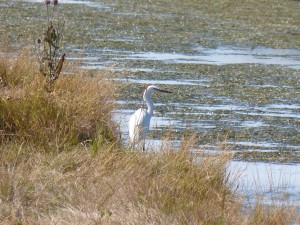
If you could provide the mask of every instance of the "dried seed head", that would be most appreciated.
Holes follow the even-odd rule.
[[[58,4],[58,0],[51,0],[51,1],[53,5],[57,5]]]
[[[49,42],[49,37],[48,32],[45,32],[43,36],[43,41],[48,42]]]
[[[44,2],[47,6],[48,5],[52,2],[49,0],[44,0]]]
[[[37,41],[38,44],[41,44],[41,40],[40,37]]]

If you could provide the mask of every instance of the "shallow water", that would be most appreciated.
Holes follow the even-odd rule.
[[[240,48],[232,46],[219,46],[218,48],[214,48],[208,49],[209,48],[198,47],[193,54],[189,54],[189,55],[178,52],[137,52],[119,51],[104,49],[106,51],[93,53],[99,55],[92,58],[92,61],[98,60],[101,61],[108,56],[113,55],[113,61],[107,62],[106,67],[110,68],[111,63],[136,61],[140,60],[145,61],[158,61],[162,63],[177,64],[207,64],[211,65],[248,64],[275,65],[288,68],[300,69],[300,50],[294,49],[273,49],[260,47],[254,48]],[[89,69],[103,69],[103,65],[99,62],[98,67],[96,62],[90,62],[90,59],[87,57],[83,59],[85,62],[83,67]],[[118,42],[128,42],[128,39],[118,40]],[[127,68],[124,68],[125,71]]]
[[[60,4],[75,4],[91,7],[95,7],[101,9],[110,9],[110,6],[108,6],[99,2],[90,1],[74,0],[60,0],[59,3]],[[27,0],[27,2],[38,3],[44,2],[41,0]]]
[[[279,164],[269,163],[253,162],[231,161],[228,166],[228,171],[230,171],[230,182],[236,186],[239,186],[238,191],[243,194],[246,198],[245,204],[250,203],[252,206],[258,199],[252,196],[259,196],[263,197],[264,201],[268,204],[282,205],[284,203],[292,205],[300,205],[300,168],[299,164]]]
[[[215,65],[236,64],[259,64],[276,65],[280,65],[285,67],[300,68],[300,50],[292,49],[270,49],[258,47],[259,48],[239,48],[232,46],[219,46],[218,48],[212,49],[203,48],[203,47],[197,48],[199,54],[187,55],[179,53],[163,53],[157,52],[135,53],[128,56],[128,59],[135,60],[156,60],[163,61],[167,63],[176,63],[199,64],[211,64]]]

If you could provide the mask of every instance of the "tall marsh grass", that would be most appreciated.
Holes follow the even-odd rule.
[[[91,149],[77,146],[71,151],[65,151],[58,154],[45,154],[41,152],[30,154],[31,149],[27,146],[21,147],[11,146],[6,149],[2,148],[1,152],[7,164],[1,159],[1,175],[0,198],[2,203],[0,207],[0,219],[4,222],[16,222],[46,224],[114,224],[189,224],[216,223],[239,224],[234,222],[240,205],[235,202],[224,180],[224,163],[229,159],[223,156],[204,160],[196,164],[191,161],[191,155],[183,149],[179,151],[174,149],[170,149],[154,155],[128,151],[117,147],[111,143],[101,146],[96,154]],[[13,151],[14,157],[7,158]],[[19,156],[19,162],[15,162]]]
[[[114,89],[109,86],[108,81],[92,79],[81,74],[70,74],[56,81],[55,89],[52,94],[45,91],[44,86],[45,81],[38,71],[38,67],[29,57],[25,55],[12,60],[0,59],[1,92],[0,107],[0,119],[1,143],[8,140],[29,141],[41,146],[46,147],[46,146],[60,148],[66,145],[92,140],[101,136],[103,140],[111,141],[115,141],[115,131],[114,124],[111,119],[111,111],[113,108]]]

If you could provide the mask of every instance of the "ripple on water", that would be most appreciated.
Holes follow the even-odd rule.
[[[163,61],[167,63],[192,64],[211,64],[215,65],[238,64],[255,64],[278,65],[286,67],[300,68],[300,50],[292,49],[266,49],[266,53],[262,54],[263,51],[247,48],[238,48],[230,46],[219,46],[218,48],[212,49],[208,49],[202,48],[197,54],[193,54],[187,55],[182,53],[148,52],[144,52],[134,53],[128,56],[127,59],[134,60],[150,60]]]
[[[149,85],[153,84],[154,85],[158,84],[169,85],[192,85],[199,86],[203,85],[204,86],[206,85],[206,81],[198,80],[190,80],[186,79],[174,80],[157,80],[149,79],[151,80],[134,79],[128,78],[130,79],[119,78],[115,78],[117,79],[110,79],[113,80],[125,82],[141,84],[145,84]]]
[[[242,127],[249,128],[256,128],[264,126],[266,126],[266,124],[265,124],[261,121],[242,121],[240,126]]]
[[[250,116],[274,117],[287,118],[300,118],[300,115],[298,111],[300,108],[299,104],[272,104],[261,106],[257,106],[253,107],[244,105],[225,104],[201,105],[193,105],[191,104],[190,106],[195,109],[202,111],[209,111],[213,112],[220,111],[232,111],[235,113]]]
[[[218,65],[241,64],[253,64],[276,65],[283,67],[295,69],[300,69],[300,50],[294,49],[275,49],[258,47],[253,49],[252,48],[228,46],[220,46],[216,48],[195,48],[195,52],[191,54],[187,54],[176,52],[137,52],[125,50],[113,49],[85,49],[87,55],[92,55],[98,58],[98,61],[102,62],[111,61],[115,63],[120,62],[145,61],[159,61],[164,63],[185,64],[201,64]],[[117,38],[103,39],[93,39],[97,42],[107,41],[120,42],[134,42],[136,41],[141,42],[142,40],[137,37],[128,37],[123,38],[115,37]],[[89,56],[85,57],[82,57],[82,61],[86,63],[85,68],[88,69],[97,69],[94,64],[89,66]],[[121,70],[128,70],[131,68],[114,68]],[[112,66],[108,64],[108,69]],[[136,70],[139,68],[132,68]],[[149,72],[154,72],[150,70]]]
[[[97,2],[88,1],[76,0],[62,0],[58,2],[60,3],[58,4],[74,4],[85,5],[85,6],[97,8],[102,9],[107,9],[105,10],[111,9],[111,6],[108,6],[108,5]],[[26,0],[27,2],[42,3],[42,1],[40,0]]]

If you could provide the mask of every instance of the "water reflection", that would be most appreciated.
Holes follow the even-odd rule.
[[[294,49],[271,49],[259,47],[254,49],[250,48],[239,48],[231,46],[220,46],[217,48],[211,49],[201,48],[201,50],[197,50],[189,54],[186,54],[178,52],[137,52],[114,49],[100,49],[87,53],[89,56],[81,58],[83,59],[85,68],[89,68],[90,66],[94,69],[97,68],[96,64],[90,65],[90,54],[99,59],[97,61],[106,61],[108,55],[114,63],[118,62],[143,61],[160,61],[165,63],[190,64],[203,64],[218,65],[241,64],[253,64],[276,65],[287,68],[300,69],[300,50]],[[133,38],[126,38],[124,39],[118,39],[114,41],[132,42]]]
[[[145,84],[149,85],[153,84],[160,85],[158,84],[169,85],[195,85],[199,86],[202,82],[198,80],[197,81],[193,80],[181,79],[183,80],[153,80],[155,79],[147,80],[135,79],[127,78],[129,79],[119,78],[120,79],[114,78],[116,79],[110,79],[112,80],[126,82],[140,84]],[[204,84],[202,84],[202,85],[206,85]]]
[[[243,194],[246,198],[248,203],[254,205],[257,199],[257,196],[264,197],[265,203],[273,204],[277,205],[281,205],[285,202],[291,204],[300,205],[300,164],[279,164],[255,162],[230,161],[228,165],[228,172],[230,172],[231,184],[236,186],[237,185],[239,186],[238,191]]]
[[[76,0],[60,0],[59,3],[60,4],[75,4],[84,5],[89,7],[93,7],[101,9],[111,9],[111,7],[107,5],[97,2],[90,1]],[[28,2],[41,3],[44,1],[40,0],[25,0]]]
[[[194,54],[188,55],[180,53],[147,52],[135,53],[128,56],[127,59],[136,60],[155,60],[164,61],[170,63],[177,63],[200,64],[212,64],[216,65],[233,64],[257,64],[280,65],[285,67],[300,68],[300,50],[292,49],[284,49],[250,48],[240,48],[229,46],[220,46],[215,49],[208,49],[202,48],[198,52],[198,54]]]

